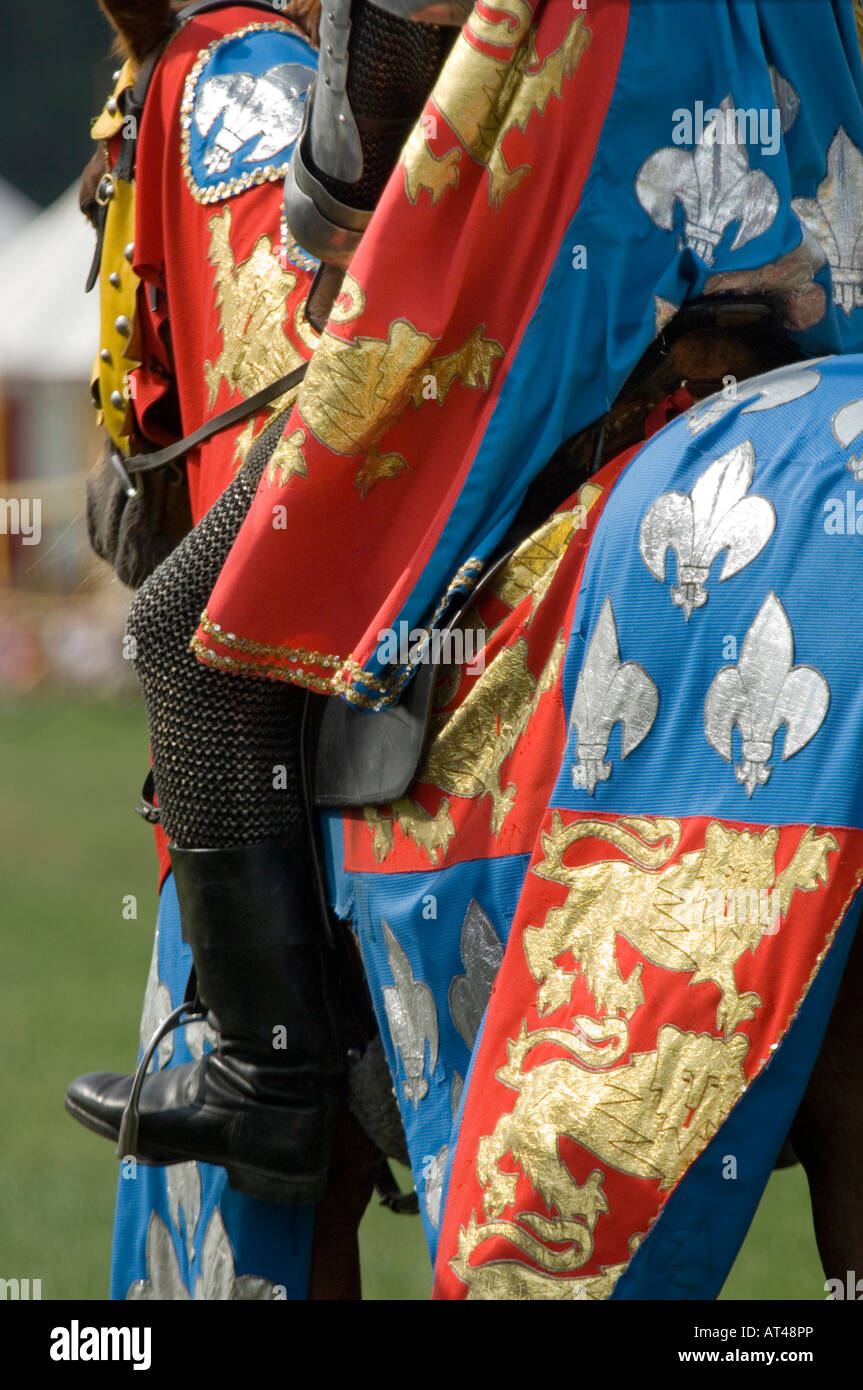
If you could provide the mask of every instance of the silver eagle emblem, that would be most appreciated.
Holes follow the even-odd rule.
[[[708,122],[691,152],[673,145],[658,149],[641,165],[634,187],[639,202],[655,224],[668,232],[674,228],[675,204],[680,203],[684,213],[683,242],[710,267],[714,262],[716,249],[727,227],[734,222],[739,225],[730,250],[735,251],[765,231],[774,221],[781,202],[773,181],[761,170],[751,170],[746,146],[719,140],[720,124],[726,129],[735,110],[731,94],[725,97],[712,120]]]
[[[823,247],[831,267],[834,301],[848,317],[855,308],[863,307],[863,155],[841,125],[828,149],[826,176],[819,186],[814,198],[792,198],[792,206],[801,222]]]
[[[845,404],[832,416],[831,429],[835,439],[844,448],[848,448],[863,432],[863,398]],[[863,481],[863,452],[861,454],[848,460],[847,466],[857,482]]]
[[[797,363],[735,383],[728,392],[720,392],[689,409],[685,416],[690,431],[694,436],[720,420],[744,401],[740,414],[757,413],[791,403],[806,396],[817,388],[821,381],[821,374],[815,368],[825,357],[811,358],[802,364]]]
[[[200,134],[207,137],[221,115],[222,123],[203,155],[203,164],[209,175],[225,173],[243,145],[257,137],[257,141],[250,153],[243,157],[243,163],[261,163],[269,160],[296,140],[301,127],[305,94],[314,77],[314,69],[298,63],[285,63],[274,66],[258,77],[246,72],[212,76],[201,85],[195,105],[194,120]]]
[[[436,1006],[432,992],[424,983],[415,980],[408,958],[385,919],[382,919],[390,969],[396,985],[383,987],[384,1004],[393,1043],[401,1058],[405,1074],[404,1093],[415,1105],[428,1094],[429,1082],[425,1074],[426,1044],[429,1052],[429,1073],[433,1072],[438,1059],[439,1035]]]
[[[608,780],[613,765],[605,760],[609,737],[615,724],[621,723],[621,757],[626,758],[647,736],[655,720],[659,702],[658,688],[645,670],[633,660],[621,664],[617,630],[610,597],[607,597],[588,646],[573,700],[571,722],[577,732],[576,756],[577,762],[572,771],[573,785],[592,795],[597,782]]]
[[[774,736],[784,724],[786,731],[782,757],[783,762],[799,751],[812,739],[825,719],[830,697],[829,685],[819,671],[808,665],[794,666],[794,642],[792,628],[780,600],[770,592],[745,636],[738,664],[722,668],[711,683],[704,706],[705,733],[709,742],[728,763],[732,762],[732,730],[738,727],[742,741],[742,761],[735,766],[735,774],[750,798],[756,787],[769,781],[771,770],[766,765],[773,752]]]
[[[460,943],[460,952],[467,974],[453,977],[449,987],[448,1000],[453,1023],[469,1049],[473,1047],[504,953],[503,946],[488,917],[476,900],[471,898],[463,922]]]
[[[640,528],[639,549],[648,570],[661,583],[665,582],[667,550],[673,550],[677,560],[677,582],[669,588],[673,604],[683,609],[687,622],[693,610],[706,604],[708,597],[706,586],[712,562],[724,550],[726,555],[718,577],[720,583],[741,571],[763,549],[775,529],[776,517],[771,503],[758,495],[746,496],[754,475],[755,452],[749,439],[715,460],[697,479],[689,495],[673,491],[662,494],[647,511]]]

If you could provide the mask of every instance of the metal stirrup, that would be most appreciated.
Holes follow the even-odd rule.
[[[134,1155],[138,1145],[139,1117],[138,1105],[140,1094],[149,1065],[159,1044],[167,1034],[180,1025],[182,1015],[187,1011],[192,1010],[185,1022],[200,1021],[207,1019],[207,1011],[194,1006],[196,1001],[186,1000],[170,1013],[153,1035],[142,1057],[135,1074],[131,1093],[122,1117],[115,1154],[122,1159]]]

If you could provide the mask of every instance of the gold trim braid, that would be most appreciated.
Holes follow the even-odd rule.
[[[368,710],[379,710],[395,702],[415,670],[415,666],[406,666],[382,678],[375,677],[363,668],[352,656],[344,657],[286,645],[264,643],[223,630],[204,609],[199,622],[199,630],[190,641],[190,647],[202,663],[237,674],[288,681],[329,694],[344,696],[350,703]],[[424,639],[428,637],[453,595],[460,589],[471,592],[484,566],[483,562],[474,556],[459,568],[438,604],[429,625],[421,629]],[[227,656],[214,651],[205,643],[204,637],[244,656]],[[310,665],[333,671],[333,675],[326,679],[309,669]],[[271,661],[246,661],[245,657],[271,657]],[[356,688],[357,684],[368,686],[372,693]],[[294,663],[291,669],[278,663]]]

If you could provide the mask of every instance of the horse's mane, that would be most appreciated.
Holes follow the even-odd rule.
[[[146,55],[169,31],[175,13],[185,6],[177,0],[100,0],[100,6],[108,18],[116,34],[113,50],[120,57],[128,57],[138,64]],[[274,19],[285,17],[293,20],[312,41],[316,43],[320,12],[320,0],[291,0],[284,9],[274,10]]]

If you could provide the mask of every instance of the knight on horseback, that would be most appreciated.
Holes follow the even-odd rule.
[[[321,1202],[346,1101],[348,1058],[372,1047],[376,1031],[355,968],[358,943],[405,1128],[442,1297],[639,1297],[660,1211],[683,1210],[718,1128],[729,1133],[745,1098],[785,1087],[751,1162],[764,1181],[801,1100],[838,984],[855,916],[856,811],[831,792],[810,809],[794,784],[801,819],[827,828],[794,843],[781,800],[752,822],[747,797],[767,801],[772,739],[745,704],[764,643],[782,664],[786,759],[808,746],[826,717],[825,677],[794,675],[795,598],[762,607],[741,644],[740,675],[717,674],[683,770],[652,732],[662,711],[693,702],[715,614],[711,561],[727,552],[717,585],[770,554],[774,591],[786,575],[781,525],[792,460],[767,458],[771,408],[784,407],[803,439],[809,407],[825,465],[843,467],[859,403],[863,316],[859,260],[863,78],[852,6],[713,5],[689,7],[686,73],[667,102],[680,6],[597,1],[590,14],[559,0],[433,7],[417,16],[397,0],[335,0],[321,16],[319,56],[285,178],[285,236],[295,248],[297,352],[310,363],[296,401],[282,392],[231,482],[224,465],[208,511],[140,586],[127,623],[147,706],[158,811],[194,975],[187,995],[154,1035],[135,1077],[93,1073],[68,1088],[70,1113],[147,1164],[214,1163],[235,1190],[279,1204]],[[775,992],[761,969],[738,991],[741,956],[683,938],[674,896],[711,876],[705,891],[786,883],[784,854],[799,868],[800,893],[786,902],[800,947],[786,954]],[[229,102],[276,71],[269,58],[208,68],[225,34],[199,50],[180,108],[181,168],[197,205],[217,203],[256,128],[239,144]],[[452,624],[489,632],[484,672],[387,665],[381,643],[403,620],[430,633]],[[169,1028],[206,1009],[213,1045],[192,1061],[147,1071]],[[777,152],[719,139],[720,113],[773,109],[783,132]],[[151,64],[165,122],[176,120],[166,70],[210,5],[191,6]],[[628,1097],[669,1096],[658,1127],[626,1138],[614,1107]],[[717,103],[692,150],[674,140],[672,115],[698,91]],[[734,1252],[732,1235],[696,1278],[690,1253],[668,1279],[716,1292]],[[151,340],[157,343],[180,290],[176,279],[148,297]],[[731,762],[733,727],[744,739],[737,781],[715,792],[708,751]],[[668,631],[655,613],[670,546],[678,558]],[[731,1230],[744,1230],[761,1188],[742,1191]],[[547,1154],[536,1139],[546,1119],[568,1146]],[[811,1017],[817,981],[817,1021],[785,1037],[778,1020]],[[676,659],[688,680],[675,691],[657,669]],[[138,161],[156,161],[145,108]],[[758,967],[780,946],[745,938]],[[564,1050],[555,1061],[524,1062],[539,1044]],[[653,899],[649,866],[669,875],[663,899]],[[533,1262],[494,1258],[501,1238]],[[793,1088],[779,1063],[802,1052]],[[697,656],[676,655],[684,622]],[[603,838],[628,860],[615,859],[595,858]],[[625,595],[640,617],[622,625]],[[822,59],[810,61],[815,22]],[[620,759],[607,752],[620,724]]]

